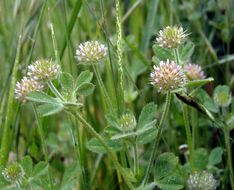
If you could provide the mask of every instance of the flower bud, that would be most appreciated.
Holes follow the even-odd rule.
[[[16,99],[25,103],[26,101],[26,97],[29,93],[34,91],[38,91],[42,90],[44,86],[37,81],[35,81],[35,80],[31,78],[23,77],[23,79],[19,82],[16,83],[15,90],[15,95]]]
[[[205,78],[205,76],[204,72],[201,67],[202,66],[200,66],[196,64],[192,64],[190,63],[184,66],[185,73],[188,79],[191,80],[200,80]]]
[[[174,26],[175,27],[168,26],[162,30],[160,30],[157,38],[156,39],[157,43],[158,42],[160,47],[172,49],[179,47],[184,41],[187,35],[183,29],[182,27],[178,27]]]
[[[185,82],[185,75],[181,66],[176,64],[174,61],[171,61],[167,60],[166,62],[162,61],[161,60],[159,66],[153,66],[154,71],[150,74],[150,78],[151,84],[158,88],[159,91],[165,92],[175,90],[179,88],[183,87],[183,86]]]
[[[133,114],[129,113],[127,113],[123,115],[122,116],[119,121],[120,125],[124,132],[125,131],[131,131],[135,129],[136,127],[136,120]]]
[[[2,171],[2,174],[5,180],[9,182],[14,183],[21,180],[23,178],[24,174],[25,174],[21,165],[16,162],[14,162],[10,164]]]
[[[106,57],[107,53],[107,47],[103,44],[102,44],[97,41],[89,41],[79,44],[78,49],[76,51],[76,56],[77,60],[81,63],[89,63],[93,64],[96,63],[105,57]]]
[[[41,59],[36,61],[32,64],[28,66],[28,71],[27,75],[35,80],[43,81],[50,80],[56,79],[60,72],[60,67],[59,65],[54,63],[50,60],[45,59]]]
[[[190,174],[188,181],[187,180],[189,190],[215,190],[218,184],[217,182],[212,174],[206,171],[201,171],[203,172],[196,172],[192,174]]]

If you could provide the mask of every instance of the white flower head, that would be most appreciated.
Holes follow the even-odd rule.
[[[102,44],[97,41],[89,41],[79,44],[78,48],[76,51],[76,57],[79,63],[88,64],[93,64],[97,63],[107,55],[107,47],[103,44]]]
[[[131,113],[125,113],[127,114],[123,114],[120,119],[119,122],[121,127],[123,131],[130,131],[135,129],[137,124],[136,121],[135,116]]]
[[[27,75],[35,80],[43,81],[56,79],[60,72],[60,66],[58,64],[54,63],[50,60],[45,59],[41,59],[34,62],[34,63],[28,66],[28,71]]]
[[[44,87],[40,82],[36,81],[32,78],[23,77],[21,81],[16,83],[15,90],[15,95],[16,99],[23,102],[24,104],[26,101],[26,97],[30,92],[37,91],[41,91],[43,88]]]
[[[187,182],[188,186],[188,188],[190,190],[215,190],[218,185],[218,182],[217,182],[212,174],[206,171],[203,171],[199,172],[194,172],[192,175],[191,173]]]
[[[160,61],[159,66],[154,65],[153,67],[153,71],[151,72],[150,77],[151,84],[155,86],[160,92],[163,92],[172,91],[182,87],[185,83],[185,75],[181,66],[176,64],[174,61],[166,60],[168,61]]]
[[[161,30],[160,30],[157,38],[156,39],[156,40],[159,44],[159,46],[164,48],[173,49],[178,47],[183,43],[186,38],[188,34],[184,31],[182,27],[178,27],[174,26],[175,27],[168,26]]]

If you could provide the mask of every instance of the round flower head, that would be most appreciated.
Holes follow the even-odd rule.
[[[122,116],[119,121],[121,127],[123,131],[130,131],[134,129],[135,129],[136,125],[136,120],[133,114],[129,113],[127,113],[123,115]]]
[[[107,47],[103,44],[102,44],[97,41],[89,41],[79,44],[78,49],[76,51],[76,56],[77,60],[81,63],[92,63],[90,64],[96,63],[102,59],[107,55]]]
[[[192,64],[190,63],[186,65],[185,64],[184,68],[186,75],[189,80],[197,80],[204,79],[205,77],[204,71],[202,69],[199,65],[196,64]]]
[[[160,47],[167,48],[171,49],[176,48],[181,44],[183,43],[187,35],[183,29],[182,27],[178,27],[174,26],[175,27],[168,26],[162,30],[160,30],[157,38],[156,39],[156,40],[159,44]]]
[[[35,81],[35,80],[31,78],[23,77],[23,79],[21,81],[16,83],[15,92],[16,99],[17,99],[23,102],[26,102],[26,97],[29,93],[34,91],[38,91],[42,90],[44,86],[37,81]]]
[[[60,67],[59,65],[54,63],[50,60],[45,59],[41,59],[36,61],[32,64],[28,66],[28,71],[27,75],[35,80],[41,80],[39,81],[46,80],[52,80],[56,78],[60,72]]]
[[[203,172],[196,172],[190,175],[188,181],[187,180],[189,190],[215,190],[218,184],[213,175],[210,173],[206,171],[201,171]]]
[[[154,65],[153,68],[154,69],[152,73],[150,74],[150,78],[151,84],[157,87],[159,91],[165,92],[175,90],[183,86],[185,82],[185,75],[181,66],[176,64],[174,61],[171,61],[167,60],[166,62],[162,61],[160,61],[159,66]]]
[[[6,181],[13,183],[14,183],[21,180],[24,175],[24,173],[23,169],[19,163],[15,162],[10,164],[2,171],[2,174]]]

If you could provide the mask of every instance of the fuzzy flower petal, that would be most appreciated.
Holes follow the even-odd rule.
[[[158,88],[159,91],[165,92],[175,90],[179,88],[183,87],[183,86],[185,82],[185,75],[181,66],[176,64],[174,61],[167,60],[166,62],[162,61],[161,60],[159,66],[154,66],[153,69],[154,69],[152,73],[150,74],[150,78],[151,84]]]
[[[203,172],[196,172],[190,175],[188,181],[187,180],[189,190],[215,190],[218,184],[213,175],[210,173],[206,171],[201,171]]]
[[[96,63],[105,57],[106,57],[107,53],[107,47],[103,44],[102,44],[97,41],[89,41],[79,44],[78,49],[76,51],[76,57],[78,61],[78,62],[83,63],[92,63],[92,64]]]
[[[196,64],[192,64],[190,63],[186,65],[185,64],[184,68],[186,75],[189,80],[198,80],[205,79],[205,75],[203,70],[202,70],[201,66],[200,66]]]
[[[60,67],[59,65],[54,63],[50,60],[45,59],[41,59],[36,61],[32,64],[28,66],[28,71],[27,75],[35,80],[39,80],[40,81],[45,80],[43,81],[50,80],[56,79],[60,72]]]
[[[182,27],[175,27],[177,26],[171,27],[172,26],[168,26],[162,30],[160,30],[157,38],[156,39],[157,42],[159,43],[160,47],[172,49],[179,47],[184,41],[187,36],[187,35],[183,29]]]
[[[44,86],[39,82],[34,80],[35,79],[24,77],[21,81],[16,83],[15,90],[15,95],[16,99],[25,103],[26,101],[26,96],[31,92],[36,91],[40,91],[42,90]]]

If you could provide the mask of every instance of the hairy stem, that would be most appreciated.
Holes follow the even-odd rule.
[[[184,122],[186,133],[187,142],[189,147],[189,157],[190,167],[190,171],[193,172],[194,170],[193,154],[193,146],[191,132],[189,122],[188,110],[188,106],[187,105],[183,105],[183,116]]]
[[[43,127],[39,118],[36,108],[36,107],[33,103],[33,107],[34,113],[37,123],[39,136],[40,136],[42,148],[44,155],[46,163],[49,165],[48,149],[47,151],[47,149],[45,140],[44,135]],[[50,172],[48,172],[49,181],[50,185],[50,189],[52,190],[54,189],[53,186],[53,179]]]
[[[143,186],[147,183],[149,176],[150,173],[153,165],[153,163],[155,159],[156,154],[158,146],[162,131],[165,120],[170,106],[171,97],[171,93],[169,91],[166,96],[166,100],[164,109],[160,122],[158,126],[158,130],[155,140],[153,144],[153,148],[150,159],[149,164],[147,168],[145,176],[142,182],[142,186]]]
[[[47,83],[50,89],[56,97],[60,98],[61,100],[65,101],[65,99],[63,97],[53,84],[49,79],[48,83]]]

